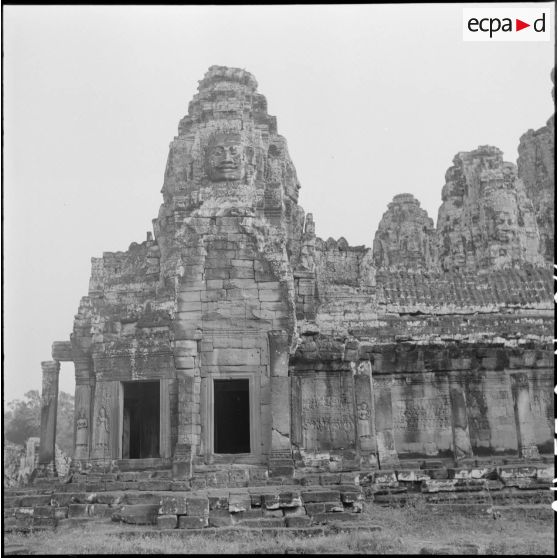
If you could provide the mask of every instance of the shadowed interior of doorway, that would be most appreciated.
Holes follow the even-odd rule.
[[[225,453],[229,454],[250,452],[249,382],[246,378],[237,380],[215,380],[214,386],[215,414],[214,453]]]
[[[122,442],[122,458],[137,459],[159,457],[160,407],[159,381],[153,381],[148,382],[123,382],[124,396]]]

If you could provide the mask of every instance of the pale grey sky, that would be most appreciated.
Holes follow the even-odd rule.
[[[50,360],[51,342],[68,339],[80,298],[87,294],[91,257],[100,257],[103,251],[126,250],[130,243],[143,241],[159,208],[168,147],[205,71],[213,64],[242,67],[254,74],[287,143],[302,186],[300,204],[314,215],[318,236],[344,237],[352,244],[370,245],[382,214],[395,193],[411,192],[436,222],[445,172],[457,151],[470,150],[484,143],[501,147],[507,160],[516,162],[519,138],[527,129],[542,127],[553,112],[550,73],[554,60],[554,34],[551,42],[462,42],[462,7],[475,4],[419,4],[415,5],[237,6],[4,6],[4,302],[5,398],[9,400],[41,385],[40,360]],[[60,389],[74,393],[74,365],[64,364],[61,372]],[[518,7],[553,7],[554,3],[512,4]]]

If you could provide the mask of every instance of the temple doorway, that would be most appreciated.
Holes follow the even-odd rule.
[[[214,380],[214,453],[229,454],[250,453],[250,422],[249,379],[239,379],[237,380]]]
[[[123,382],[123,410],[122,433],[122,458],[127,459],[159,458],[160,442],[160,386],[159,381],[142,381],[138,382]]]

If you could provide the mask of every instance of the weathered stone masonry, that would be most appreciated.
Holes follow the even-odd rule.
[[[81,299],[70,340],[53,343],[52,362],[44,363],[41,465],[48,472],[53,456],[59,361],[74,361],[76,379],[75,466],[83,469],[137,459],[153,460],[172,469],[173,479],[189,479],[198,471],[241,465],[266,467],[270,476],[288,476],[296,472],[386,469],[407,459],[447,458],[459,462],[473,458],[515,455],[529,460],[553,451],[553,301],[546,215],[533,200],[540,156],[529,156],[528,138],[521,138],[519,177],[514,164],[504,162],[498,148],[487,146],[457,154],[446,176],[437,227],[411,194],[396,195],[381,222],[372,247],[350,247],[345,239],[317,239],[313,217],[298,206],[299,183],[285,143],[253,76],[244,70],[213,65],[205,75],[170,146],[159,213],[145,242],[131,244],[128,250],[93,258],[89,294]],[[548,189],[554,173],[544,171],[544,189]]]

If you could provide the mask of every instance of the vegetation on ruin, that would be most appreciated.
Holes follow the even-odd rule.
[[[20,445],[24,445],[29,437],[40,437],[41,396],[38,390],[31,390],[26,392],[23,399],[16,399],[6,403],[4,407],[3,418],[5,440]],[[73,455],[74,409],[74,396],[65,392],[61,391],[58,398],[56,442],[62,451],[69,455]]]
[[[381,526],[380,532],[354,532],[308,537],[296,537],[288,533],[274,537],[256,532],[224,531],[218,535],[188,535],[182,531],[141,533],[142,529],[134,528],[126,529],[116,524],[89,524],[85,526],[33,533],[29,535],[14,534],[5,536],[5,543],[27,547],[30,553],[53,554],[184,554],[295,553],[396,554],[440,553],[459,554],[502,554],[553,555],[554,549],[553,523],[549,516],[544,520],[531,517],[503,518],[495,519],[491,516],[469,516],[459,513],[433,513],[420,504],[413,506],[407,506],[400,509],[386,508],[367,504],[366,511],[369,517],[369,524]]]

